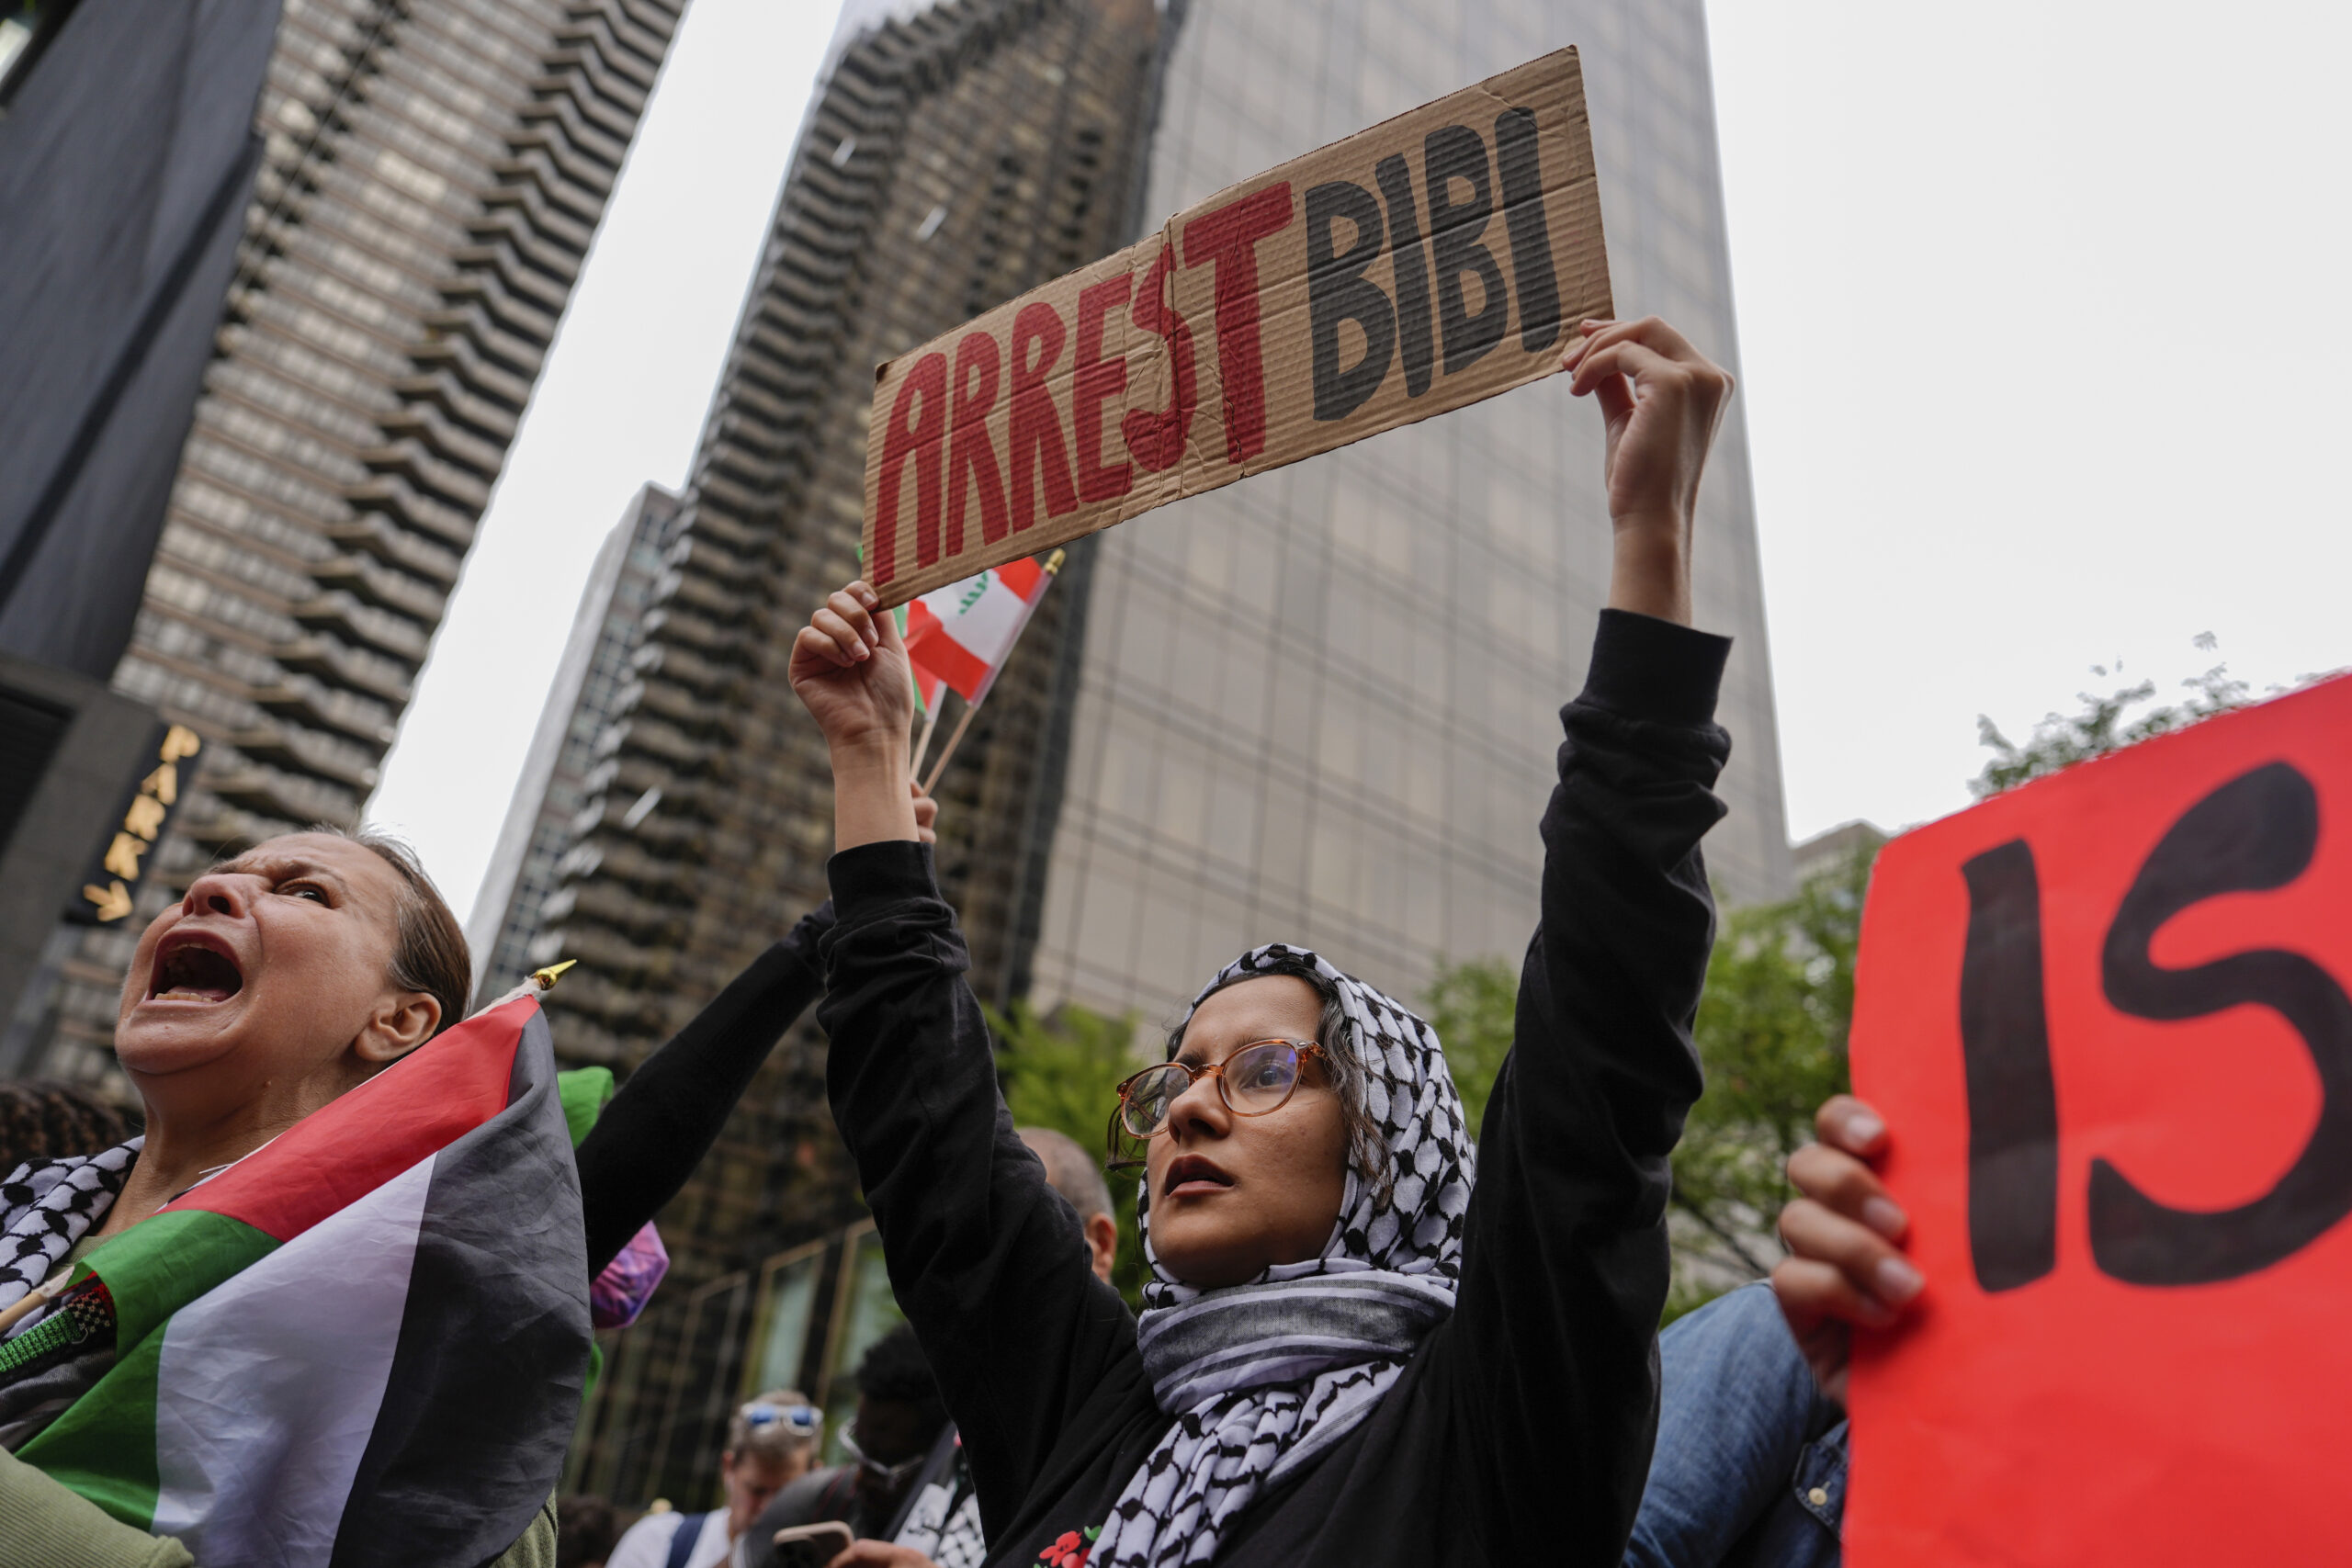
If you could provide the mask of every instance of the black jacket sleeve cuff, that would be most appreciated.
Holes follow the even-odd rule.
[[[820,945],[823,937],[833,929],[835,922],[834,907],[830,897],[802,917],[777,945],[779,950],[815,975],[823,974]]]
[[[1712,720],[1732,640],[1637,613],[1606,608],[1600,612],[1586,686],[1581,699],[1629,718],[1702,725]]]
[[[852,927],[892,907],[911,901],[941,899],[933,871],[932,847],[913,840],[884,840],[837,852],[827,863],[837,929]]]

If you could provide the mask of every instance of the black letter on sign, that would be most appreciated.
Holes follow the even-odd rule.
[[[1362,276],[1380,253],[1384,240],[1381,217],[1371,193],[1350,182],[1337,181],[1314,186],[1306,195],[1312,365],[1316,420],[1331,421],[1346,417],[1372,396],[1385,377],[1394,350],[1396,333],[1394,312],[1386,295]],[[1344,320],[1357,321],[1367,337],[1363,357],[1343,372],[1340,366],[1339,324]],[[1346,254],[1334,255],[1333,232],[1336,219],[1345,219],[1354,226],[1354,239]]]
[[[2030,845],[2018,839],[1976,855],[1961,867],[1971,897],[1960,992],[1961,1025],[1969,1119],[1969,1222],[1972,1258],[1979,1284],[1987,1293],[2013,1289],[2042,1277],[2054,1266],[2057,1219],[2058,1123],[2047,1033],[2037,871]]]
[[[1432,379],[1432,333],[1427,248],[1421,238],[1408,166],[1401,155],[1391,154],[1378,163],[1374,172],[1386,203],[1392,263],[1396,279],[1396,308],[1399,344],[1408,397],[1417,397],[1427,390]]]
[[[1539,138],[1533,110],[1514,107],[1498,116],[1495,128],[1502,192],[1514,263],[1523,346],[1530,353],[1540,351],[1556,340],[1560,330],[1560,305],[1544,209],[1539,154]]]
[[[2109,1002],[2127,1015],[2158,1021],[2193,1020],[2248,1003],[2271,1008],[2301,1035],[2320,1077],[2323,1098],[2318,1121],[2296,1162],[2266,1195],[2229,1211],[2177,1210],[2150,1199],[2107,1160],[2094,1159],[2089,1188],[2089,1233],[2095,1261],[2110,1277],[2139,1285],[2182,1285],[2226,1280],[2268,1268],[2310,1243],[2352,1211],[2352,1001],[2329,974],[2301,953],[2273,950],[2246,952],[2186,969],[2165,969],[2149,961],[2149,943],[2170,918],[2206,899],[2230,893],[2274,890],[2295,880],[2310,863],[2317,840],[2318,802],[2308,779],[2287,763],[2273,761],[2221,786],[2184,814],[2152,852],[2119,909],[2103,951],[2103,983]]]
[[[1475,363],[1501,340],[1509,308],[1499,267],[1489,249],[1477,242],[1492,213],[1492,197],[1487,156],[1483,140],[1466,127],[1449,125],[1426,137],[1424,173],[1430,203],[1430,236],[1434,252],[1446,373],[1453,374]],[[1466,314],[1462,276],[1474,270],[1478,276],[1484,297],[1476,316]],[[1473,191],[1467,202],[1453,206],[1450,179],[1467,181]]]

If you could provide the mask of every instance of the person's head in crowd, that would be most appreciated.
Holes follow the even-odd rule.
[[[730,1539],[740,1538],[780,1491],[808,1472],[813,1461],[822,1426],[822,1414],[798,1391],[772,1390],[741,1405],[730,1418],[720,1462]]]
[[[1396,1213],[1439,1201],[1450,1166],[1467,1165],[1463,1115],[1433,1031],[1404,1009],[1304,950],[1274,945],[1244,956],[1213,979],[1168,1041],[1168,1063],[1123,1085],[1114,1137],[1131,1156],[1140,1142],[1146,1174],[1142,1222],[1154,1274],[1163,1286],[1205,1291],[1257,1280],[1270,1269],[1319,1259],[1335,1247],[1383,1247],[1389,1233],[1421,1228],[1429,1215]],[[1398,1140],[1439,1150],[1402,1206],[1395,1201],[1405,1155]],[[1355,1013],[1387,1020],[1367,1053]],[[1340,1217],[1360,1208],[1364,1235],[1351,1244]],[[1382,1237],[1372,1236],[1369,1223],[1389,1215]]]
[[[605,1498],[583,1495],[561,1496],[557,1502],[557,1544],[553,1568],[603,1568],[614,1549],[624,1525],[621,1514]]]
[[[410,851],[381,836],[316,829],[269,840],[204,872],[142,933],[126,977],[114,1036],[118,1059],[148,1108],[150,1149],[182,1125],[274,1134],[353,1089],[464,1017],[471,967],[462,929]]]
[[[1095,1274],[1107,1283],[1111,1280],[1120,1239],[1109,1189],[1100,1163],[1069,1135],[1050,1129],[1027,1127],[1015,1130],[1023,1143],[1043,1162],[1048,1183],[1069,1203],[1078,1215]]]
[[[906,1496],[933,1446],[947,1424],[947,1411],[930,1366],[910,1328],[902,1325],[877,1339],[861,1359],[857,1371],[858,1401],[855,1419],[844,1441],[856,1465],[855,1487],[862,1511],[868,1518],[889,1519]]]
[[[85,1086],[51,1081],[0,1081],[0,1174],[13,1169],[19,1164],[87,1155],[119,1145],[137,1133],[135,1117]]]

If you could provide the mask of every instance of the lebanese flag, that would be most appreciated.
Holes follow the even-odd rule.
[[[927,713],[933,709],[940,686],[954,688],[970,703],[978,703],[991,685],[1053,576],[1034,559],[1020,559],[920,596],[910,604],[904,637]]]
[[[481,1563],[519,1540],[554,1489],[582,1395],[590,1340],[585,1241],[578,1182],[546,1021],[527,996],[465,1021],[87,1255],[50,1322],[111,1308],[117,1356],[110,1371],[17,1454],[127,1523],[181,1541],[206,1565]]]

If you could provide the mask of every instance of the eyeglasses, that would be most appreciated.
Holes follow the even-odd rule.
[[[895,1464],[885,1464],[867,1456],[857,1444],[854,1426],[841,1432],[840,1439],[843,1450],[862,1470],[875,1477],[885,1487],[895,1488],[913,1475],[926,1461],[929,1453],[921,1453]]]
[[[755,1431],[780,1422],[791,1428],[797,1435],[813,1437],[821,1428],[822,1412],[807,1404],[786,1406],[758,1400],[742,1405],[738,1413],[749,1430]]]
[[[1327,1054],[1317,1043],[1272,1038],[1244,1043],[1221,1063],[1197,1066],[1177,1060],[1144,1069],[1118,1085],[1119,1106],[1113,1115],[1110,1131],[1113,1159],[1124,1163],[1132,1156],[1122,1149],[1121,1134],[1145,1141],[1167,1129],[1174,1104],[1200,1077],[1215,1077],[1223,1104],[1237,1116],[1262,1116],[1279,1110],[1292,1098],[1300,1081],[1303,1063]]]

